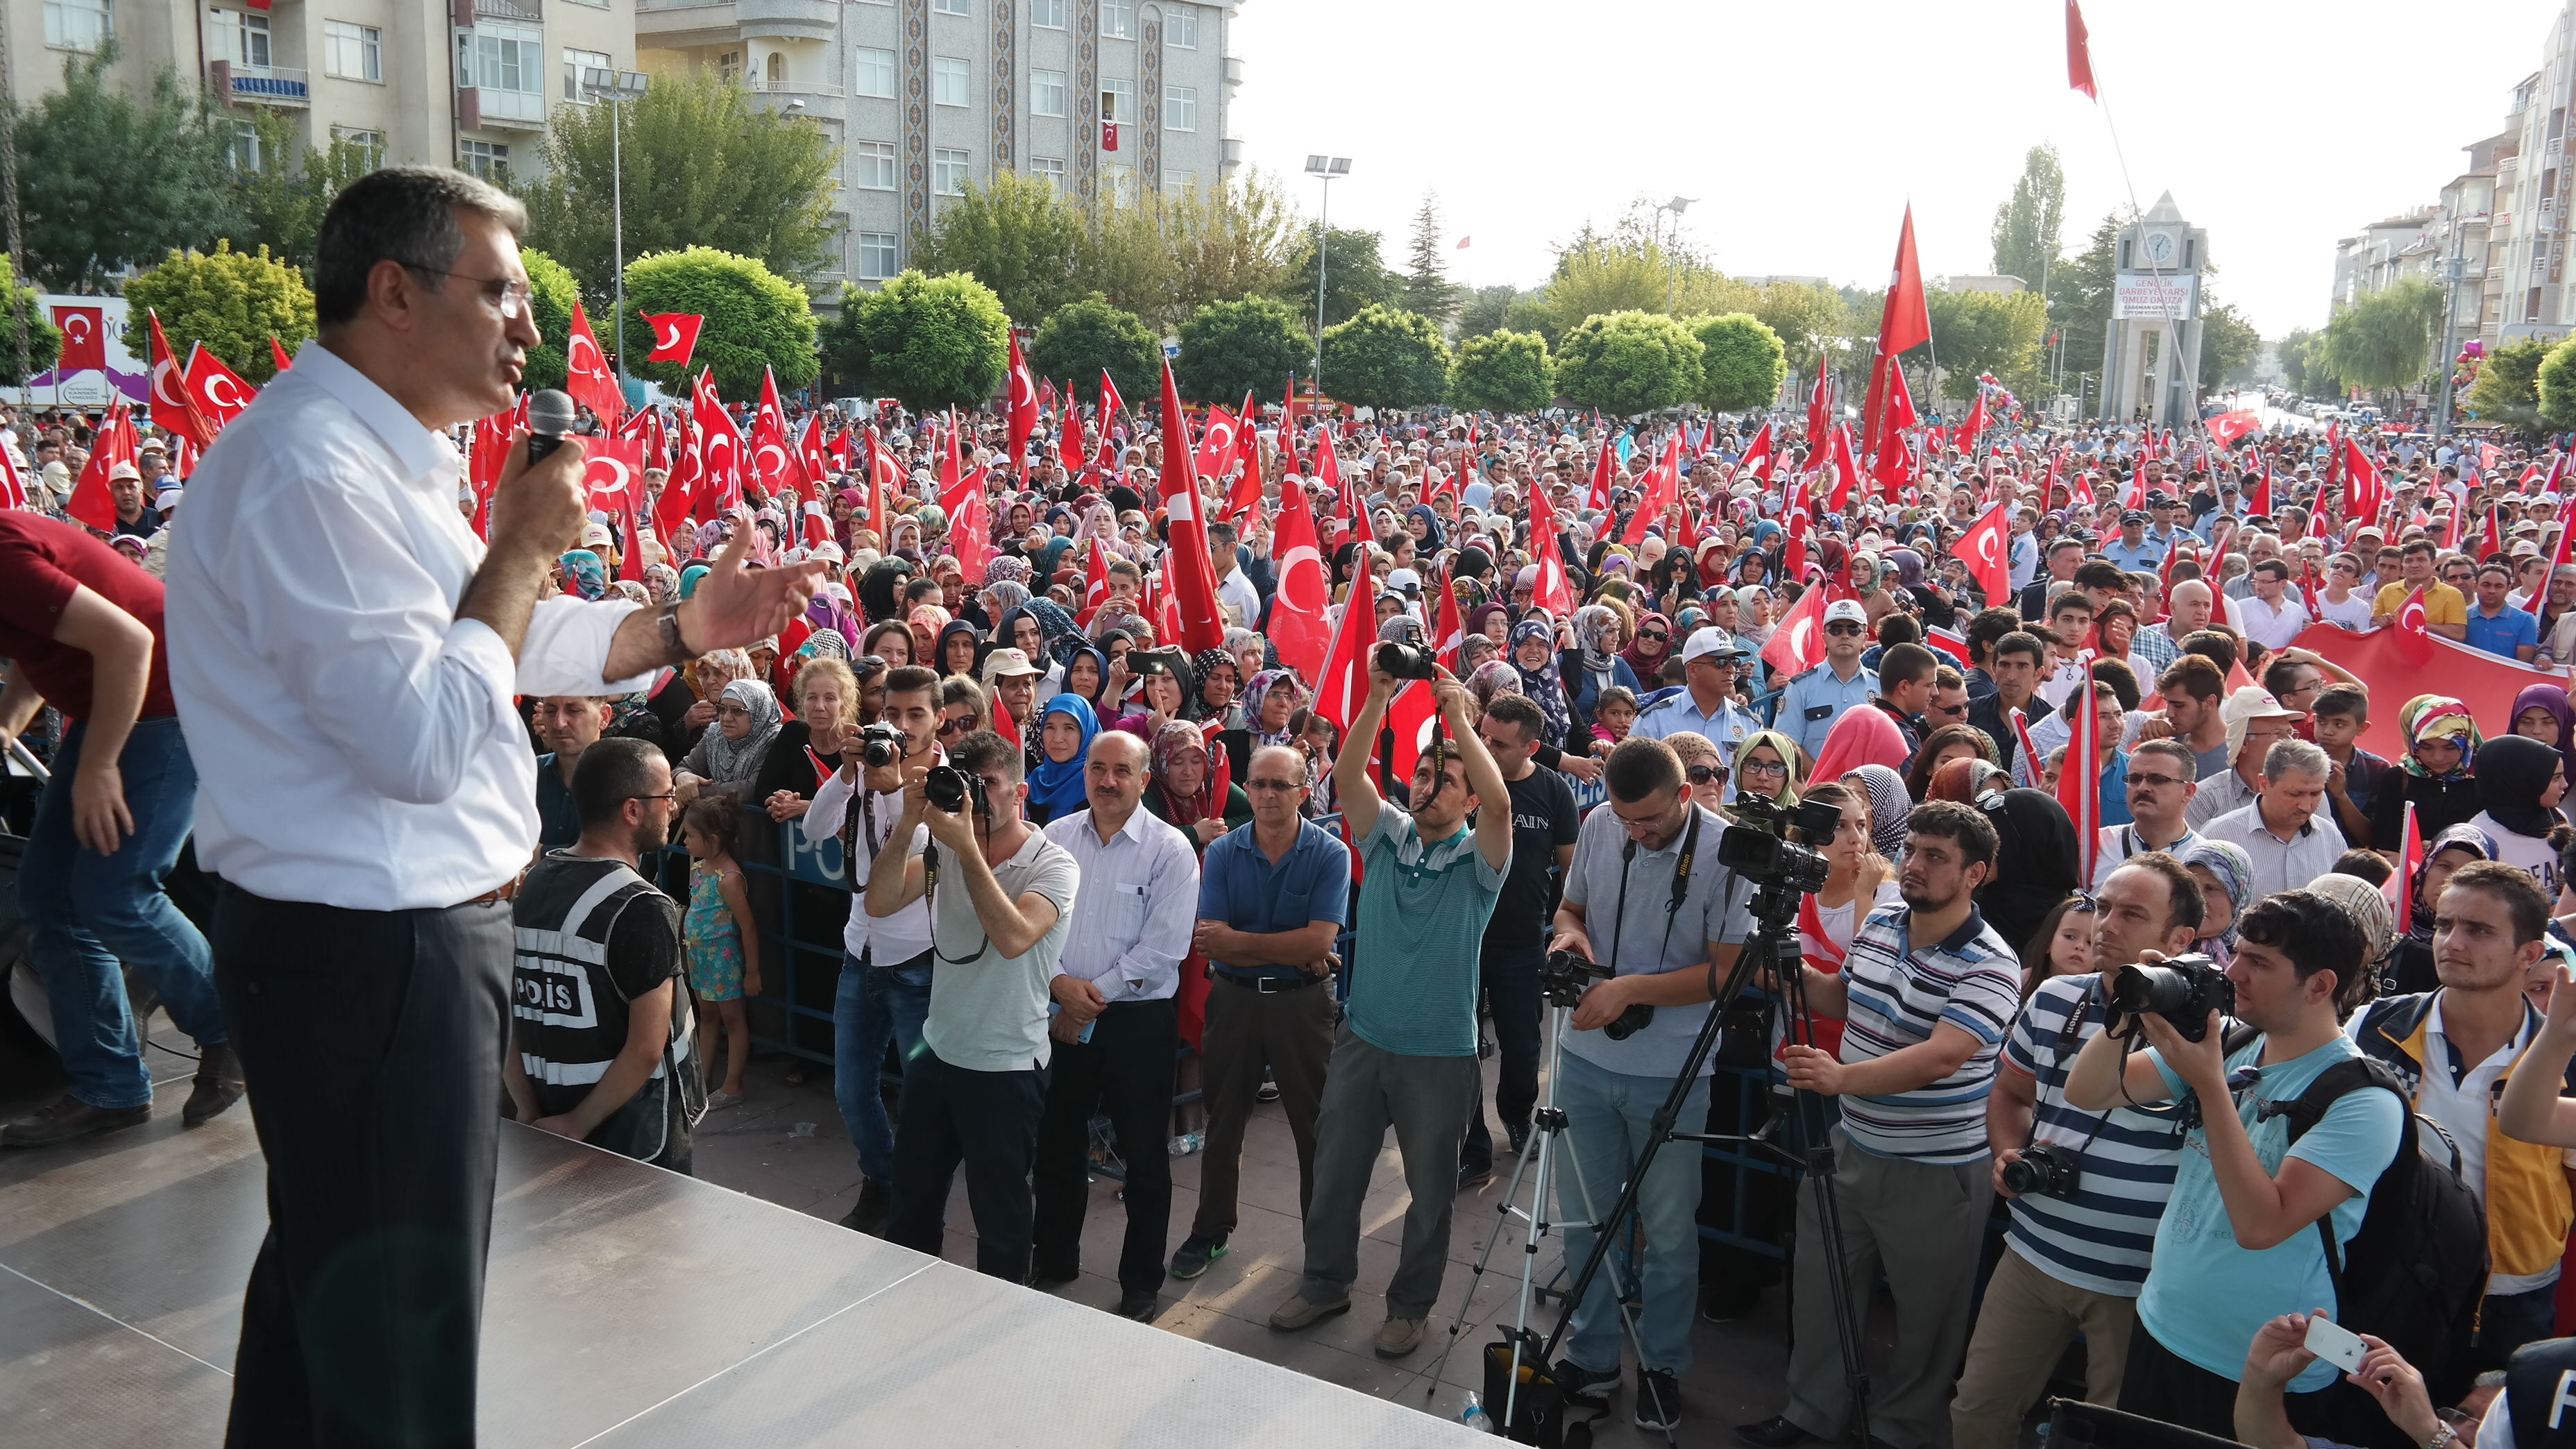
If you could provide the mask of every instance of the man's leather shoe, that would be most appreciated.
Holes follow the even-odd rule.
[[[190,1128],[198,1127],[227,1110],[245,1094],[246,1086],[242,1066],[234,1049],[227,1042],[201,1046],[201,1055],[193,1089],[182,1110],[183,1125]]]
[[[143,1124],[152,1115],[149,1102],[129,1109],[108,1109],[88,1105],[67,1093],[48,1107],[0,1128],[0,1147],[41,1147],[59,1144],[96,1132]]]
[[[890,1194],[872,1180],[863,1177],[858,1199],[850,1211],[839,1221],[842,1226],[871,1236],[881,1236],[890,1215]]]
[[[1136,1291],[1123,1294],[1116,1310],[1120,1316],[1142,1323],[1152,1323],[1162,1310],[1159,1294],[1154,1291]]]
[[[1738,1440],[1761,1449],[1788,1449],[1813,1437],[1804,1429],[1782,1415],[1755,1423],[1738,1426],[1733,1432]]]

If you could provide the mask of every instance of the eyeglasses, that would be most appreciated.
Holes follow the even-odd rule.
[[[1785,777],[1789,769],[1785,762],[1771,762],[1751,761],[1741,766],[1741,771],[1748,776],[1768,776],[1775,775]]]
[[[1858,636],[1865,632],[1864,626],[1845,622],[1827,624],[1825,630],[1828,635],[1839,636]]]
[[[1305,782],[1255,778],[1246,782],[1246,787],[1249,791],[1286,793],[1305,788]]]
[[[649,795],[635,795],[626,798],[647,801],[675,800],[677,796],[675,791]]]
[[[2131,789],[2152,789],[2189,783],[2179,777],[2154,774],[2141,774],[2133,773],[2127,778]]]
[[[477,284],[485,298],[495,304],[504,319],[516,319],[529,310],[530,285],[523,281],[513,282],[506,279],[483,278],[444,269],[405,263],[406,269],[420,274],[466,280]]]

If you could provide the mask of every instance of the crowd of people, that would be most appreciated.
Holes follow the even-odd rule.
[[[111,473],[113,530],[65,518],[102,420],[22,408],[0,436],[29,506],[0,513],[0,728],[53,763],[19,886],[72,1089],[0,1137],[33,1148],[147,1120],[151,1097],[118,966],[145,975],[202,1054],[192,1125],[249,1091],[274,1173],[314,1173],[289,1144],[321,1071],[283,1066],[274,1036],[393,993],[281,1004],[324,947],[381,950],[384,912],[508,910],[507,1016],[451,1079],[539,1128],[686,1172],[696,1124],[758,1089],[743,1074],[780,961],[779,863],[836,847],[847,910],[832,1006],[833,1085],[863,1185],[846,1225],[936,1254],[961,1166],[983,1272],[1040,1285],[1074,1278],[1087,1214],[1123,1211],[1119,1313],[1144,1321],[1230,1249],[1247,1121],[1275,1099],[1296,1143],[1306,1256],[1270,1325],[1291,1334],[1351,1307],[1363,1195],[1391,1127],[1410,1199],[1376,1352],[1415,1353],[1440,1300],[1456,1201],[1528,1144],[1542,1099],[1571,1124],[1555,1215],[1574,1263],[1636,1165],[1753,922],[1715,841],[1779,804],[1840,812],[1796,922],[1813,1024],[1774,1017],[1769,1069],[1701,1065],[1685,1121],[1767,1121],[1833,1181],[1716,1169],[1667,1149],[1637,1185],[1636,1238],[1578,1303],[1558,1375],[1585,1402],[1632,1385],[1639,1426],[1677,1426],[1696,1322],[1743,1319],[1789,1262],[1794,1340],[1780,1413],[1735,1431],[1760,1449],[1845,1437],[1856,1422],[1829,1283],[1894,1295],[1896,1345],[1865,1406],[1872,1436],[1899,1449],[2010,1445],[2079,1334],[2086,1399],[2206,1432],[2391,1444],[2532,1350],[2555,1354],[2576,1145],[2568,785],[2576,706],[2539,671],[2502,718],[2411,680],[2387,759],[2364,748],[2373,687],[2327,658],[2311,628],[2419,630],[2520,665],[2576,659],[2576,568],[2565,563],[2555,451],[2262,428],[2230,440],[2136,423],[1890,429],[1870,479],[1836,479],[1808,417],[1365,416],[1300,398],[1177,508],[1165,452],[1200,454],[1183,420],[1052,396],[1023,443],[1008,412],[818,418],[887,463],[697,511],[668,542],[639,526],[672,478],[657,458],[639,511],[582,510],[578,463],[514,457],[498,494],[480,495],[462,463],[479,410],[379,389],[404,328],[444,308],[524,348],[506,202],[441,180],[492,285],[343,219],[324,238],[363,253],[316,341],[183,481],[162,427]],[[2354,1322],[2387,1265],[2365,1225],[2418,1150],[2475,1202],[2479,1272],[2456,1324]],[[490,547],[395,614],[415,664],[371,663],[299,606],[293,567],[330,555],[363,614],[400,530],[467,540],[475,518]],[[331,493],[306,464],[279,507],[238,486],[299,422],[367,442],[385,497]],[[1436,657],[1427,680],[1280,657],[1288,614]],[[2232,987],[2203,1014],[2118,1009],[2122,970],[2203,957]],[[1561,949],[1599,963],[1546,1082],[1541,960]],[[228,891],[209,938],[161,891],[194,821],[200,860]],[[299,1266],[262,1255],[259,1355],[292,1354]],[[2299,1355],[2309,1313],[2370,1332],[2374,1356],[2349,1378]],[[1223,642],[1190,651],[1173,597],[1204,547]],[[1204,1145],[1193,1221],[1172,1230],[1172,1141],[1194,1113]],[[1117,1207],[1087,1188],[1101,1118],[1124,1178]],[[2062,802],[2067,770],[2099,778],[2090,840]],[[424,825],[466,790],[510,828]],[[981,485],[970,509],[941,505],[949,452]],[[361,786],[387,799],[334,817],[297,812]],[[1277,543],[1291,514],[1320,530],[1311,561]],[[1966,545],[1999,519],[1999,568]]]

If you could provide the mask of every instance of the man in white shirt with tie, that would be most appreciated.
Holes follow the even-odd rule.
[[[1127,1231],[1118,1268],[1121,1315],[1150,1322],[1158,1310],[1170,1213],[1171,1186],[1167,1144],[1178,1042],[1176,992],[1196,921],[1200,871],[1196,851],[1183,833],[1140,807],[1148,776],[1150,750],[1140,737],[1111,729],[1096,736],[1085,764],[1088,809],[1052,820],[1044,833],[1072,854],[1081,872],[1065,947],[1051,982],[1053,1053],[1035,1160],[1034,1278],[1040,1285],[1077,1278],[1081,1236],[1089,1201],[1088,1125],[1095,1113],[1110,1117],[1120,1143]]]
[[[211,932],[216,984],[243,1064],[266,1163],[272,1220],[245,1294],[228,1444],[267,1445],[472,1438],[483,1275],[496,1164],[513,948],[510,896],[538,838],[534,758],[512,696],[632,693],[660,666],[770,635],[806,606],[816,566],[744,572],[745,531],[685,603],[662,608],[538,596],[550,568],[584,523],[581,448],[570,439],[534,464],[516,440],[491,500],[488,547],[456,510],[461,460],[444,432],[511,406],[536,331],[516,240],[527,218],[520,203],[479,180],[436,167],[377,171],[341,191],[316,243],[317,338],[225,430],[192,477],[191,527],[174,532],[168,563],[170,667],[183,730],[200,768],[198,859],[224,882]]]

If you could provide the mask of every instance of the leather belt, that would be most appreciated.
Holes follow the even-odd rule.
[[[458,903],[458,907],[512,902],[518,893],[524,877],[522,873],[511,878],[492,890]]]
[[[1282,994],[1305,989],[1331,979],[1330,974],[1312,975],[1301,973],[1294,981],[1273,977],[1246,978],[1223,972],[1215,972],[1216,978],[1261,994]]]

